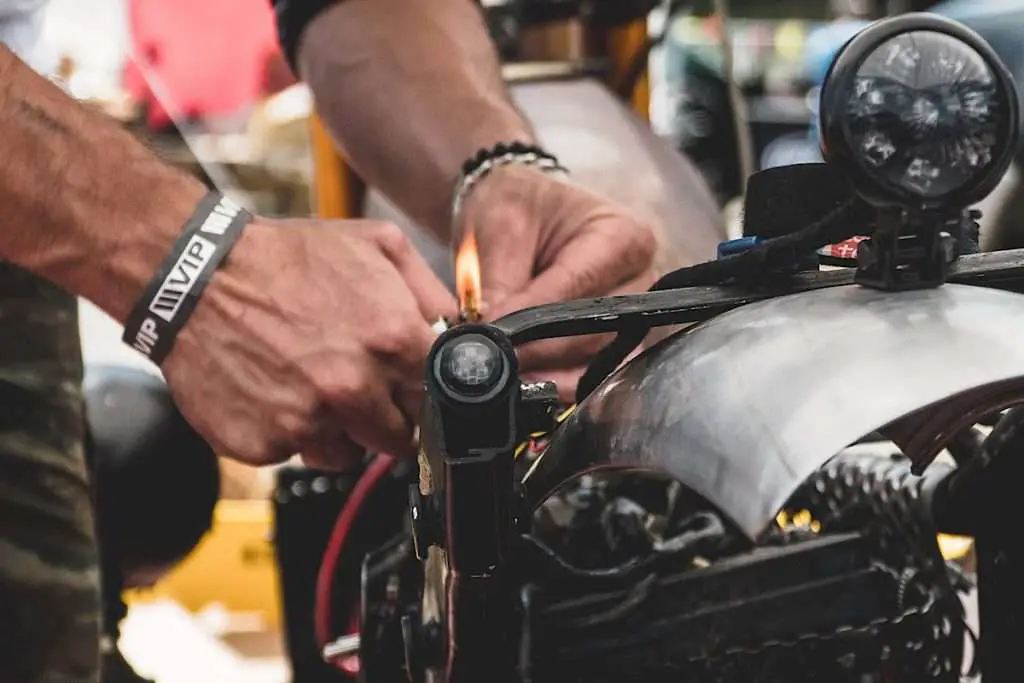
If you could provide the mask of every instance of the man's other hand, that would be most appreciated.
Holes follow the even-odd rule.
[[[469,229],[475,232],[481,261],[484,313],[489,321],[513,311],[549,302],[643,291],[655,281],[654,259],[658,243],[653,229],[624,208],[589,191],[535,169],[509,165],[495,170],[470,191],[454,238],[457,243]],[[555,380],[564,399],[572,396],[580,375],[598,349],[610,340],[607,334],[533,343],[520,349],[521,368],[527,376]]]
[[[418,421],[423,379],[422,364],[435,337],[430,321],[455,314],[456,302],[395,225],[373,221],[257,220],[248,226],[223,266],[217,271],[162,367],[182,414],[221,453],[254,465],[278,463],[299,452],[310,466],[340,469],[352,463],[366,451],[406,455],[414,452],[414,425]]]

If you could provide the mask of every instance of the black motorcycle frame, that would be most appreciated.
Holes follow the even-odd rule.
[[[512,616],[529,612],[530,595],[517,593],[509,578],[518,534],[523,530],[526,516],[519,503],[510,450],[518,439],[539,427],[537,416],[550,416],[550,410],[527,409],[532,401],[523,401],[524,392],[514,392],[453,411],[437,385],[428,379],[428,403],[434,406],[436,428],[425,432],[425,450],[434,453],[434,476],[445,473],[432,527],[440,533],[424,537],[423,513],[431,506],[420,503],[417,544],[435,542],[443,548],[490,548],[489,558],[470,555],[451,563],[446,589],[447,628],[435,636],[445,641],[443,663],[450,683],[486,679],[529,680],[528,654],[520,651],[531,625]],[[988,683],[1009,682],[1015,658],[1014,645],[1024,637],[1024,599],[1017,577],[1024,561],[1024,547],[1005,519],[1010,497],[1019,486],[1017,474],[1024,462],[1012,455],[1024,445],[1024,431],[1015,428],[1024,421],[1020,413],[1012,411],[1006,418],[1008,437],[985,441],[990,452],[962,454],[962,466],[938,485],[932,499],[934,518],[941,523],[940,531],[968,535],[977,538],[978,580],[982,637],[980,651],[981,668]],[[469,332],[484,333],[496,341],[515,368],[514,347],[528,341],[626,330],[635,325],[650,327],[700,322],[747,303],[798,292],[854,283],[854,270],[800,273],[786,281],[754,290],[740,287],[703,287],[557,303],[519,311],[489,325],[459,326],[437,341],[436,350],[452,337]],[[948,281],[1024,293],[1024,250],[962,256],[949,268]],[[466,500],[475,502],[469,507],[493,510],[485,525],[478,514],[450,514],[465,507]],[[534,389],[524,395],[551,404],[552,394]],[[495,427],[500,416],[502,438],[496,441]],[[486,469],[469,476],[460,473],[474,467]],[[520,421],[528,412],[534,419]]]

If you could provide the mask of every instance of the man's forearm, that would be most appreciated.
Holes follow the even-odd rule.
[[[382,191],[411,217],[444,240],[449,236],[451,195],[463,162],[479,149],[501,142],[532,141],[532,131],[508,98],[498,58],[478,6],[474,0],[346,0],[321,13],[306,29],[298,55],[301,76],[311,86],[320,115],[350,162],[364,179]]]
[[[206,191],[201,183],[161,162],[114,120],[73,100],[52,83],[36,74],[4,47],[0,45],[0,253],[0,258],[30,270],[97,304],[118,320],[123,321],[136,297],[163,260],[180,229]]]

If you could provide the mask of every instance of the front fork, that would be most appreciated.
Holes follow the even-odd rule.
[[[960,443],[959,469],[943,481],[934,494],[933,507],[940,532],[974,537],[977,562],[977,586],[980,632],[977,656],[982,679],[987,683],[1008,683],[1019,680],[1018,648],[1024,640],[1024,583],[1020,580],[1024,569],[1024,535],[1016,524],[1013,502],[1020,491],[1024,475],[1024,408],[1018,406],[1004,414],[990,434],[973,445]]]
[[[515,475],[516,448],[529,432],[549,429],[557,396],[553,386],[521,385],[515,351],[507,335],[495,326],[463,323],[440,335],[427,359],[426,396],[421,438],[422,445],[420,485],[411,489],[413,526],[417,555],[427,568],[425,593],[441,594],[437,627],[423,626],[437,640],[420,649],[434,652],[422,659],[423,666],[445,683],[511,682],[517,679],[518,644],[517,588],[521,583],[514,560],[513,545],[526,519]],[[420,678],[410,670],[413,680]]]

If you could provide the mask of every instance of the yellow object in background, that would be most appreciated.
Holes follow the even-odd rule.
[[[973,544],[973,539],[969,537],[943,534],[938,534],[938,541],[941,552],[945,560],[960,560],[967,556],[971,549]]]
[[[777,52],[785,59],[794,60],[800,59],[803,55],[806,38],[804,24],[799,21],[790,20],[779,23],[775,30],[774,41]]]
[[[271,538],[272,530],[272,503],[268,500],[221,500],[215,511],[213,527],[189,557],[151,589],[131,591],[126,597],[128,604],[170,598],[194,613],[216,604],[233,613],[257,615],[268,628],[280,627],[279,585]]]
[[[973,546],[973,539],[969,537],[944,534],[938,534],[937,541],[942,555],[945,560],[954,561],[963,560],[968,554]],[[814,519],[809,511],[805,510],[797,511],[791,514],[784,510],[777,513],[776,522],[779,527],[784,529],[792,527],[799,528],[809,528],[817,534],[821,528],[820,523]]]
[[[167,599],[172,599],[192,613],[217,605],[231,613],[257,616],[268,629],[281,627],[279,584],[272,543],[272,503],[268,500],[222,500],[216,507],[213,528],[189,557],[173,571],[151,589],[130,591],[126,596],[128,604]],[[938,540],[943,556],[948,560],[960,560],[968,554],[973,543],[972,538],[940,534]],[[816,532],[820,527],[807,511],[799,511],[791,516],[781,512],[778,521],[781,526],[809,527]]]

